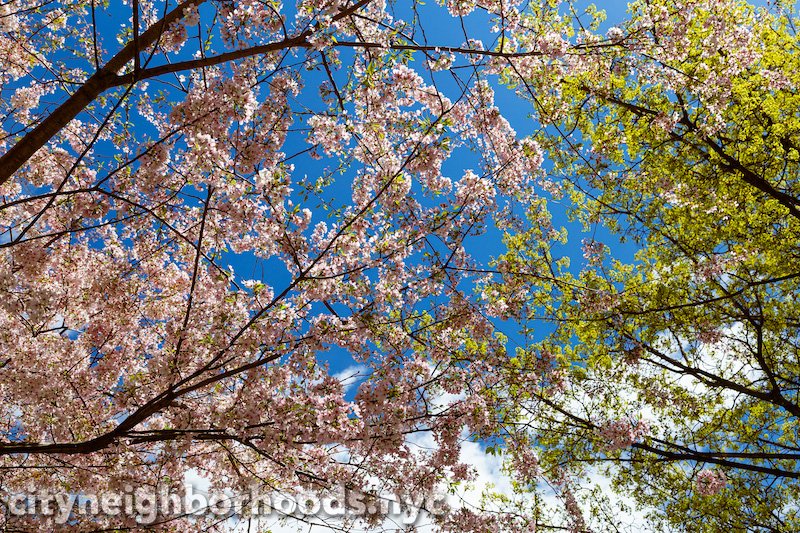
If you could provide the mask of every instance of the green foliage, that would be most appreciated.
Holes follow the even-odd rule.
[[[791,13],[755,9],[743,2],[689,2],[680,10],[667,0],[632,3],[630,21],[622,28],[623,38],[598,52],[584,69],[542,68],[542,76],[525,78],[508,68],[505,79],[530,101],[544,128],[539,141],[549,152],[561,192],[573,201],[573,216],[588,228],[602,227],[639,248],[635,261],[627,263],[614,258],[614,244],[576,269],[556,268],[532,208],[532,230],[507,237],[503,262],[517,272],[547,273],[547,282],[537,277],[497,283],[496,290],[528,291],[527,309],[541,310],[556,327],[531,353],[552,353],[568,380],[563,392],[547,397],[539,391],[527,391],[527,430],[541,449],[540,464],[547,475],[563,470],[579,479],[600,466],[613,478],[615,488],[649,510],[652,528],[682,531],[799,531],[796,503],[800,498],[798,416],[800,412],[800,302],[800,154],[800,43]],[[609,451],[599,431],[606,421],[649,419],[651,432],[622,450]],[[702,468],[724,473],[728,483],[718,494],[704,495],[697,488],[697,474]],[[557,76],[560,91],[549,90]]]

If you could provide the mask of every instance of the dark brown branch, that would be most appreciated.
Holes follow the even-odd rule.
[[[83,85],[36,127],[10,148],[0,159],[0,184],[7,182],[15,172],[21,168],[32,156],[104,91],[120,84],[118,74],[134,57],[137,45],[132,40],[104,66],[88,79]],[[186,9],[202,2],[204,0],[186,0],[143,33],[140,37],[138,46],[149,46],[158,39],[165,28],[182,17]]]
[[[137,73],[140,69],[140,56],[139,27],[139,7],[138,0],[133,0],[132,4],[133,14],[133,33],[134,55],[134,73]]]

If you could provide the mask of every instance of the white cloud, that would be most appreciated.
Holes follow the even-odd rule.
[[[358,384],[369,375],[369,368],[365,365],[359,364],[349,366],[343,370],[333,375],[333,377],[341,382],[344,388],[345,394]]]

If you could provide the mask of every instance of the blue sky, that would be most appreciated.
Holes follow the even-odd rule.
[[[482,39],[488,48],[492,45],[488,17],[479,10],[464,18],[463,25],[445,14],[442,7],[431,1],[417,7],[424,24],[428,43],[443,46],[460,46],[468,37]],[[569,221],[566,215],[566,205],[561,202],[550,202],[556,228],[563,225],[568,228],[570,239],[567,246],[555,249],[555,253],[570,256],[573,269],[579,268],[582,262],[581,239],[594,237],[612,246],[619,257],[631,258],[635,249],[629,245],[621,245],[601,228],[585,234],[580,225]],[[238,255],[229,254],[223,258],[222,265],[231,265],[240,279],[257,279],[274,287],[276,294],[291,281],[289,274],[277,258],[267,261],[257,260],[250,254]],[[499,86],[496,79],[491,79],[496,89],[496,104],[521,138],[536,131],[538,125],[529,115],[531,105],[515,95],[513,91]],[[291,161],[295,167],[293,178],[295,182],[306,175],[312,180],[336,166],[337,162],[328,158],[317,160],[303,153],[309,147],[304,130],[290,135],[283,150],[287,155],[302,153]],[[471,238],[467,246],[476,259],[485,264],[505,251],[499,230],[490,226],[484,235]],[[307,107],[321,111],[325,108],[315,88],[329,79],[322,68],[302,71],[305,88],[298,98],[296,108]],[[479,155],[462,150],[455,156],[450,158],[443,167],[445,174],[454,179],[460,178],[466,168],[479,169]],[[353,169],[336,176],[336,180],[326,193],[326,197],[335,205],[348,205],[351,195]],[[328,352],[320,354],[320,359],[328,363],[333,373],[345,373],[353,366],[353,360],[344,350],[333,348]],[[607,2],[598,6],[606,10],[608,17],[600,31],[619,22],[624,18],[626,4],[619,2]],[[450,72],[435,73],[437,86],[448,96],[456,95],[458,87]],[[517,323],[495,320],[498,331],[509,337],[512,347],[518,342],[523,342],[517,333]],[[346,69],[334,70],[333,75],[338,82],[344,81],[347,75],[346,67],[354,52],[350,50],[342,50],[341,57]],[[416,54],[410,65],[430,83],[430,73],[425,69],[422,54]],[[394,6],[396,19],[412,20],[413,14],[401,1]],[[312,225],[325,218],[326,213],[313,203],[303,205],[313,211]],[[547,324],[540,324],[542,335],[551,329]],[[305,124],[297,120],[294,127],[305,128]],[[578,3],[578,8],[583,8],[590,3]],[[296,59],[301,59],[305,52],[300,51]],[[466,75],[467,71],[462,70],[456,75]],[[350,396],[356,391],[354,386],[350,391]],[[466,64],[462,59],[455,64]],[[545,160],[545,169],[550,166]]]

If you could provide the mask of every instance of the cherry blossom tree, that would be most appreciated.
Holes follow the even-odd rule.
[[[470,37],[437,45],[427,42],[424,21],[402,22],[423,6],[391,7],[379,0],[316,2],[209,1],[109,3],[14,1],[2,3],[0,42],[3,130],[0,163],[3,356],[0,384],[3,396],[0,489],[5,496],[39,490],[74,494],[144,488],[154,491],[178,489],[188,471],[196,471],[216,488],[282,490],[298,487],[321,493],[338,484],[365,495],[429,493],[469,479],[473,472],[458,457],[463,437],[492,434],[502,417],[501,399],[492,392],[503,376],[506,351],[475,290],[483,254],[473,244],[487,229],[512,227],[534,195],[544,155],[535,141],[517,134],[495,104],[487,58],[498,56]],[[429,18],[453,24],[476,8],[486,20],[480,32],[500,41],[521,23],[522,13],[514,2],[466,3],[430,8]],[[135,516],[75,516],[62,528],[136,528]],[[353,398],[328,367],[333,357],[349,357],[363,378]],[[163,517],[150,527],[206,530],[217,517]],[[43,513],[17,516],[5,509],[7,528],[35,529],[51,523]],[[515,46],[514,55],[539,57],[555,51],[535,41]],[[442,528],[463,528],[472,514],[447,514],[439,520]],[[422,432],[433,437],[435,450],[417,450],[411,439]],[[535,13],[537,23],[559,20],[555,4]],[[445,172],[453,158],[471,162]],[[508,517],[523,526],[532,518]],[[383,519],[376,514],[365,519],[374,525]]]
[[[797,303],[797,120],[794,15],[783,5],[758,10],[738,0],[642,0],[631,4],[629,20],[603,32],[603,13],[575,2],[449,1],[442,2],[215,0],[105,2],[13,0],[0,4],[0,282],[2,433],[0,440],[0,497],[40,490],[67,494],[178,490],[190,470],[232,492],[306,490],[321,496],[339,485],[370,498],[453,490],[476,476],[460,453],[469,438],[502,457],[517,494],[486,494],[482,505],[457,505],[428,517],[440,531],[619,530],[617,491],[644,507],[654,528],[678,527],[688,519],[699,528],[783,531],[797,528]],[[60,530],[139,529],[135,516],[74,515]],[[162,515],[148,528],[182,531],[229,527],[217,517]],[[45,513],[17,515],[3,507],[4,528],[26,530],[55,527]],[[563,205],[594,235],[568,235],[557,220]],[[517,133],[511,124],[525,105],[530,134]],[[626,238],[640,250],[633,261],[616,252]],[[371,528],[388,527],[376,511],[359,519]],[[336,369],[345,366],[357,387],[352,395]],[[612,489],[590,481],[598,472],[612,478]]]

